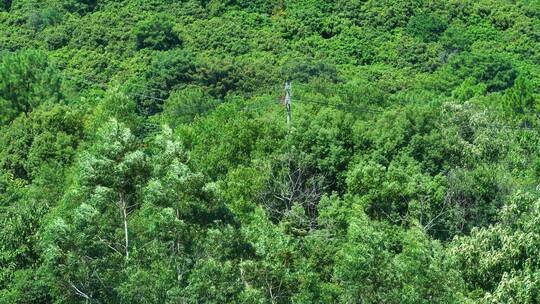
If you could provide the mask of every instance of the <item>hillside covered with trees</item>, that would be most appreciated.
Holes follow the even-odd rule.
[[[540,0],[5,0],[0,3],[0,303],[540,303]],[[283,105],[285,81],[292,81],[291,124]]]

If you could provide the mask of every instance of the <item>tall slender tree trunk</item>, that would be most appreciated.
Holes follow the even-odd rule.
[[[129,239],[128,230],[127,213],[127,209],[125,206],[123,209],[123,219],[124,225],[125,243],[125,252],[126,260],[129,259]]]
[[[127,261],[129,258],[129,244],[128,223],[128,207],[123,195],[121,193],[120,195],[120,206],[123,219],[124,230],[125,246],[125,257]]]
[[[175,260],[178,255],[180,251],[180,243],[178,235],[174,235],[176,239],[175,244]],[[181,282],[182,278],[182,274],[178,265],[178,264],[176,265],[177,271],[177,281],[180,282]],[[176,208],[176,217],[179,221],[180,219],[180,212],[178,208]]]

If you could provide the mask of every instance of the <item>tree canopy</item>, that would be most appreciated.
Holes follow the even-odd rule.
[[[0,0],[0,303],[532,303],[540,302],[539,218],[540,214],[540,2],[536,0],[383,0],[273,0],[269,1],[69,0]],[[287,123],[285,82],[291,82],[291,123]]]

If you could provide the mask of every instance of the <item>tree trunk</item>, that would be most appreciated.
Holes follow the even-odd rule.
[[[127,215],[127,211],[125,206],[124,205],[123,212],[124,229],[125,239],[125,252],[126,260],[129,259],[129,241],[128,230]]]
[[[120,206],[123,218],[124,231],[125,245],[125,257],[127,261],[129,258],[129,244],[128,223],[128,212],[127,208],[128,208],[126,201],[124,199],[123,195],[120,195]]]

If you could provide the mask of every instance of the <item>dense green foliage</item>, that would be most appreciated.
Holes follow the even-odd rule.
[[[540,303],[540,150],[540,1],[536,0],[365,0],[179,1],[157,0],[17,0],[0,2],[0,303]],[[285,80],[293,83],[292,123],[287,126],[283,90]]]

